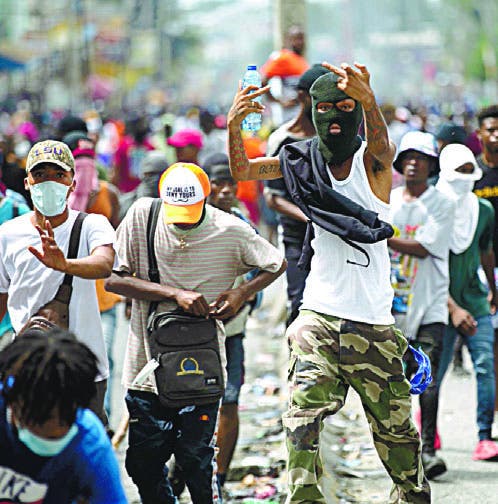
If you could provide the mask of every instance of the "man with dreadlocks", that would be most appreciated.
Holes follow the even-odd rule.
[[[44,329],[42,324],[34,324],[0,353],[0,502],[57,504],[75,502],[108,503],[119,504],[127,502],[120,479],[119,468],[104,428],[95,414],[87,408],[95,392],[95,378],[98,372],[96,356],[88,347],[81,343],[70,333],[58,328]]]

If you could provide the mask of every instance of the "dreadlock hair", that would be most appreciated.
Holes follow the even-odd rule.
[[[96,356],[87,346],[78,341],[72,333],[58,328],[48,330],[28,329],[18,337],[0,353],[0,388],[7,404],[14,405],[17,418],[27,425],[39,425],[45,422],[57,411],[60,423],[71,424],[75,421],[76,409],[88,407],[91,399],[96,394],[95,379],[98,371]]]
[[[491,118],[498,118],[498,104],[494,104],[496,105],[491,105],[487,107],[483,108],[478,112],[477,117],[479,126],[481,126],[484,119]]]

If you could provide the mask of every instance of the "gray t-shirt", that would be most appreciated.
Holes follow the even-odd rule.
[[[449,282],[449,243],[454,211],[454,203],[431,185],[419,198],[412,201],[403,201],[403,186],[392,190],[390,217],[392,223],[400,232],[399,238],[413,239],[420,243],[430,254],[423,259],[391,250],[391,281],[394,291],[393,312],[397,322],[408,338],[413,339],[416,335],[420,326],[432,323],[448,323],[448,310],[447,306]]]

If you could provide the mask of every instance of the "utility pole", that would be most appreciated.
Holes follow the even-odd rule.
[[[277,0],[275,3],[275,16],[274,43],[274,49],[277,50],[281,49],[285,43],[285,38],[287,30],[294,25],[298,25],[302,27],[306,35],[306,0]]]
[[[81,50],[81,21],[80,17],[81,11],[81,0],[68,0],[68,12],[70,13],[69,22],[70,35],[69,40],[69,52],[68,77],[67,81],[69,85],[69,107],[74,114],[81,105],[82,89],[82,75]]]

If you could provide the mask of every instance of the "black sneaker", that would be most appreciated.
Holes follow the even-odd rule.
[[[427,479],[431,480],[447,471],[447,468],[445,463],[441,458],[434,454],[426,453],[422,453],[422,463],[424,470]]]

